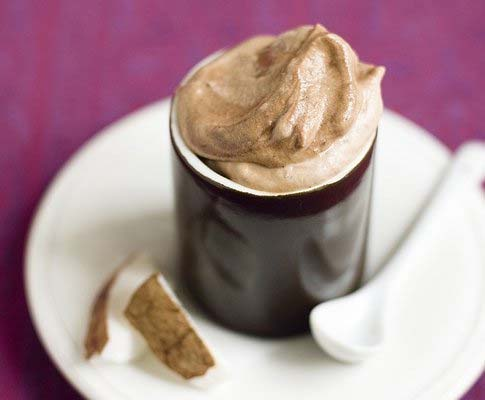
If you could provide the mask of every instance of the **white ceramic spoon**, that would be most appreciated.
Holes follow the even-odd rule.
[[[384,344],[389,306],[392,301],[391,295],[396,295],[399,291],[396,284],[400,275],[416,262],[416,257],[420,256],[420,250],[430,242],[434,233],[433,228],[439,218],[443,218],[451,207],[465,207],[472,198],[476,200],[478,189],[485,178],[485,143],[474,142],[464,145],[458,150],[437,191],[406,239],[382,271],[369,283],[354,293],[337,299],[325,302],[315,307],[310,314],[310,324],[312,335],[321,348],[337,360],[344,362],[359,362],[379,351]]]

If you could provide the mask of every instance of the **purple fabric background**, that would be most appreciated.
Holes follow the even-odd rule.
[[[356,48],[362,59],[385,65],[388,69],[384,84],[385,104],[422,125],[453,149],[465,140],[474,138],[485,139],[484,97],[485,83],[485,2],[481,1],[368,1],[353,0],[333,1],[231,1],[91,0],[76,1],[58,0],[31,1],[23,0],[2,0],[0,6],[0,266],[0,398],[5,399],[73,399],[80,398],[56,370],[39,343],[28,316],[22,283],[23,251],[27,230],[35,207],[50,179],[76,149],[104,126],[138,107],[169,95],[188,68],[205,55],[254,34],[264,32],[277,33],[299,24],[320,22],[344,37]],[[485,375],[464,398],[467,400],[485,399]]]

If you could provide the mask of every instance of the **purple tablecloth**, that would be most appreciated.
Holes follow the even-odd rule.
[[[465,140],[475,138],[485,139],[484,97],[485,85],[485,1],[389,1],[380,0],[307,1],[273,0],[236,1],[87,0],[79,1],[57,0],[2,0],[0,5],[0,262],[2,277],[0,284],[0,399],[69,399],[80,398],[56,370],[39,343],[28,316],[22,283],[23,253],[26,234],[34,209],[49,181],[73,152],[101,128],[136,108],[169,95],[188,68],[205,55],[254,34],[264,32],[276,33],[299,24],[320,22],[350,41],[363,59],[386,66],[388,70],[384,83],[385,105],[421,124],[453,149]],[[485,375],[464,398],[468,400],[485,398]]]

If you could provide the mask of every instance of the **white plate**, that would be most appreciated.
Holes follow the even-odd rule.
[[[26,258],[26,288],[30,310],[39,336],[53,360],[66,377],[81,393],[92,399],[248,399],[374,399],[453,399],[463,393],[480,372],[485,356],[484,273],[474,263],[464,263],[466,256],[456,242],[443,260],[420,266],[405,284],[387,347],[381,354],[361,365],[342,365],[324,356],[308,335],[284,340],[264,340],[237,334],[219,327],[194,310],[196,319],[208,338],[224,356],[231,369],[231,379],[210,391],[201,391],[171,378],[151,355],[132,364],[120,365],[86,362],[82,357],[82,346],[90,305],[99,286],[121,259],[132,250],[143,249],[151,251],[169,267],[173,245],[172,209],[173,205],[168,128],[168,102],[164,101],[147,107],[110,126],[81,149],[63,169],[52,184],[41,204],[31,229]],[[388,110],[380,126],[371,235],[370,263],[377,266],[389,255],[424,203],[448,161],[449,153],[425,131]]]

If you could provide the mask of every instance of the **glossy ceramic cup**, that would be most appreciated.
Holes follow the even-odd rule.
[[[212,170],[185,145],[177,127],[175,109],[172,102],[170,129],[171,135],[175,189],[176,221],[178,236],[178,265],[181,276],[189,291],[210,315],[222,324],[239,331],[268,336],[284,336],[308,330],[308,316],[311,309],[320,302],[347,294],[359,286],[363,274],[366,250],[373,171],[374,143],[353,169],[340,179],[330,184],[310,190],[280,195],[248,189],[231,181]]]

